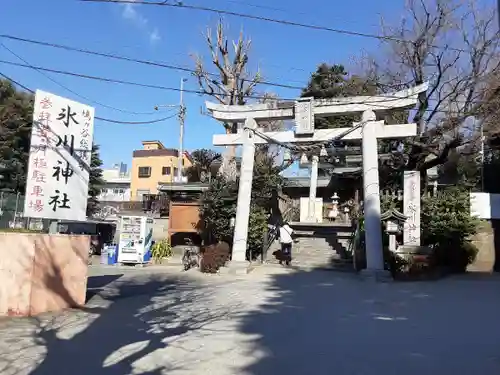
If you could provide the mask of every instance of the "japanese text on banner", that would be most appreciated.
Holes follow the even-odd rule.
[[[85,220],[87,204],[89,175],[93,134],[94,108],[42,91],[37,91],[35,96],[34,121],[31,139],[30,159],[26,191],[25,216],[39,218],[75,220]]]

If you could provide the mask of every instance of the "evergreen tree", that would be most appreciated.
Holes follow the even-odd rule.
[[[99,203],[97,198],[100,193],[101,187],[104,183],[102,176],[103,175],[101,167],[102,165],[102,161],[100,158],[99,149],[100,149],[99,145],[93,144],[92,149],[90,168],[89,175],[89,185],[87,211],[87,216],[90,217],[98,210],[98,203]]]
[[[33,95],[31,94],[16,90],[14,86],[7,80],[0,80],[0,189],[8,191],[24,193],[25,191],[27,168],[29,153],[33,106]]]
[[[326,99],[365,95],[376,95],[376,87],[367,79],[349,74],[343,65],[330,65],[323,62],[312,75],[308,83],[307,87],[302,90],[302,97],[312,97],[316,99]],[[324,118],[315,118],[315,127],[319,129],[345,127],[353,126],[351,122],[360,121],[361,115],[357,114],[354,115],[347,115]]]

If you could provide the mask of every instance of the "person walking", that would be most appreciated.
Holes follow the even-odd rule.
[[[291,262],[292,258],[292,249],[293,237],[292,239],[293,229],[286,222],[281,225],[279,229],[279,233],[281,248],[282,255],[283,259],[278,260],[281,265],[284,259],[287,266],[289,266]]]

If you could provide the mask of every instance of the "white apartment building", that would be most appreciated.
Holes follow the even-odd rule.
[[[119,202],[130,201],[131,195],[131,191],[130,187],[131,181],[130,175],[127,169],[127,165],[123,163],[115,164],[111,169],[104,169],[102,178],[105,183],[102,187],[100,195],[98,197],[99,201],[104,202]]]

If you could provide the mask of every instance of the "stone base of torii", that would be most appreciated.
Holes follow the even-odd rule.
[[[378,160],[378,138],[393,139],[416,136],[417,125],[413,123],[392,125],[386,125],[384,121],[377,121],[377,114],[382,114],[390,110],[414,107],[418,100],[418,94],[427,90],[428,83],[413,88],[393,93],[376,96],[365,96],[345,98],[316,100],[312,98],[298,98],[293,107],[287,103],[261,104],[238,106],[219,105],[208,102],[206,104],[214,119],[227,122],[242,122],[245,126],[236,134],[213,135],[213,145],[218,146],[230,146],[239,145],[243,147],[233,244],[232,262],[246,262],[246,254],[255,151],[255,145],[269,143],[269,139],[278,143],[289,143],[294,144],[323,142],[333,140],[346,133],[343,140],[362,140],[362,146],[365,234],[367,268],[366,273],[373,275],[383,273],[384,265],[380,216],[380,194]],[[314,117],[329,117],[362,112],[361,126],[353,131],[349,132],[350,128],[328,129],[314,130]],[[259,136],[258,121],[281,120],[294,119],[296,123],[295,131],[266,132],[266,138]],[[311,181],[310,207],[314,207],[316,181]],[[317,178],[317,163],[312,163],[311,179]],[[416,226],[412,226],[413,233],[418,230],[419,218]],[[405,204],[405,216],[410,206]]]

